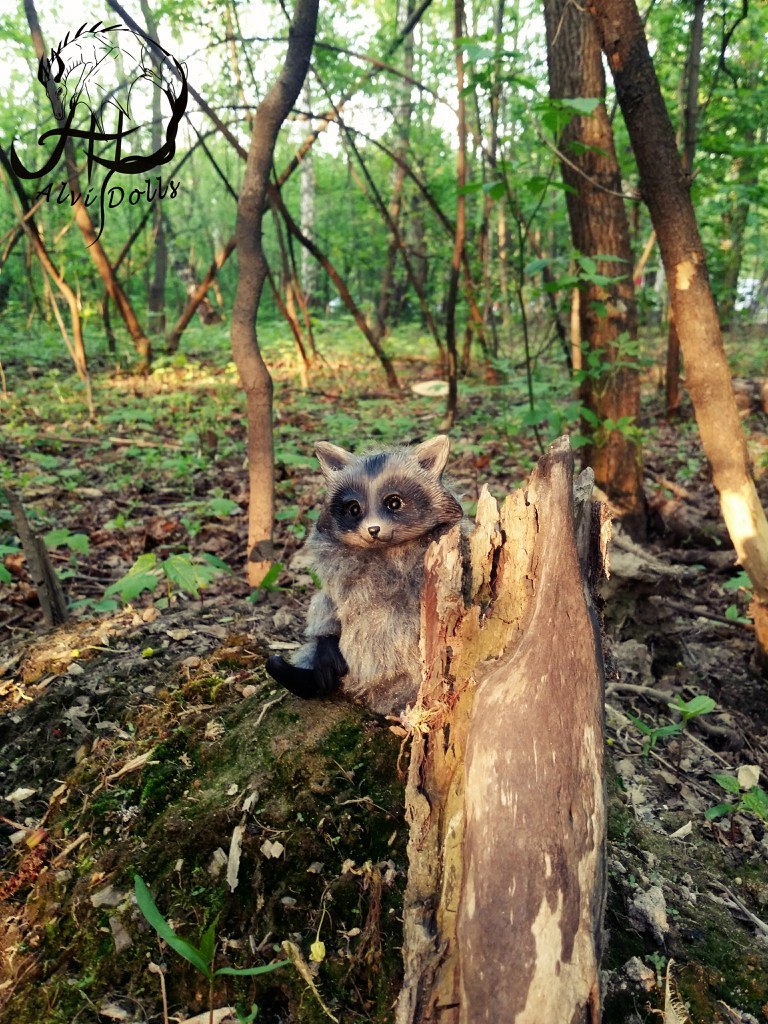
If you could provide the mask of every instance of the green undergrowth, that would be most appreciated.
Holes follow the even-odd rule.
[[[768,1001],[768,944],[755,942],[750,925],[741,924],[732,912],[709,897],[719,895],[719,883],[765,907],[768,900],[764,869],[760,865],[744,863],[738,850],[718,845],[710,824],[702,821],[684,841],[673,841],[666,837],[683,823],[679,815],[661,815],[663,832],[637,820],[623,804],[615,776],[609,772],[609,885],[606,921],[607,941],[603,970],[616,973],[615,980],[609,981],[603,1024],[625,1024],[635,1013],[644,1024],[659,1020],[659,1012],[663,1010],[664,982],[669,961],[673,961],[673,982],[694,1024],[721,1020],[719,1002],[751,1013],[761,1021]],[[629,921],[628,906],[635,894],[654,885],[663,887],[670,930],[661,944],[650,934],[638,931]],[[619,983],[625,963],[636,956],[657,973],[657,986],[652,992],[639,994],[635,989]]]

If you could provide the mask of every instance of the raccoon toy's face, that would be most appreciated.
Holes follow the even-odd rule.
[[[336,537],[341,543],[362,548],[375,548],[396,545],[419,538],[440,526],[458,522],[462,517],[462,507],[440,480],[449,453],[449,439],[443,434],[412,447],[396,447],[377,453],[356,456],[344,449],[326,442],[316,443],[316,453],[329,487],[328,501],[317,525],[319,532]]]

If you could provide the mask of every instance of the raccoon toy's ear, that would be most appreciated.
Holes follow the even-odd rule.
[[[449,455],[450,441],[448,435],[438,435],[413,447],[413,453],[421,466],[425,470],[431,475],[439,479],[445,467]]]
[[[315,443],[315,452],[324,476],[329,479],[337,472],[345,468],[353,459],[354,455],[346,450],[327,441],[320,441]]]

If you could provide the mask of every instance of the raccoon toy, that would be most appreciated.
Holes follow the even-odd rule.
[[[265,668],[274,679],[299,697],[310,698],[327,694],[341,684],[343,692],[381,714],[399,713],[416,698],[420,682],[419,625],[425,551],[433,539],[464,516],[460,504],[441,480],[449,451],[449,437],[440,435],[411,447],[400,446],[358,456],[326,441],[316,443],[316,454],[328,486],[327,500],[307,543],[323,589],[311,599],[305,631],[307,641],[288,662],[279,656],[270,657]]]

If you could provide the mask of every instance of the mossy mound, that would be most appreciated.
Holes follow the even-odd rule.
[[[282,958],[281,942],[292,941],[314,974],[314,984],[330,1011],[345,1020],[389,1021],[401,978],[401,909],[405,875],[404,789],[396,768],[400,744],[381,721],[342,701],[305,703],[273,690],[258,670],[246,698],[236,673],[226,676],[206,667],[205,675],[142,688],[126,706],[125,733],[96,741],[65,778],[66,789],[53,801],[33,871],[34,848],[18,854],[16,877],[27,871],[13,896],[9,931],[2,944],[7,954],[2,1020],[22,1024],[66,1024],[111,1019],[162,1021],[161,989],[149,963],[162,965],[170,1013],[182,1018],[216,1005],[259,1006],[259,1022],[327,1020],[311,988],[292,965],[258,977],[219,977],[212,995],[203,975],[158,940],[140,913],[133,894],[133,873],[147,881],[159,908],[179,934],[195,942],[213,921],[218,940],[215,967],[251,967]],[[311,946],[319,939],[325,944],[322,963],[310,963]]]

